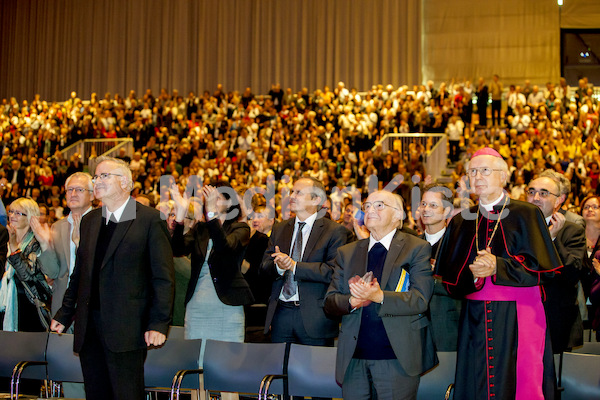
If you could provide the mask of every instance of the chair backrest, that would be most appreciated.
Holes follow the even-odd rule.
[[[600,343],[598,342],[585,342],[581,347],[573,349],[572,352],[575,353],[592,354],[596,355],[600,355]]]
[[[172,383],[173,378],[179,370],[199,369],[199,358],[202,339],[187,340],[183,339],[168,338],[164,345],[158,348],[152,348],[148,350],[144,370],[145,387],[150,388],[156,387],[165,388],[170,388]],[[199,389],[199,383],[198,376],[189,376],[184,379],[181,388],[186,389]]]
[[[18,332],[0,331],[0,377],[11,377],[14,367],[19,363],[23,361],[45,361],[45,355],[48,336],[48,332]],[[34,367],[24,369],[23,378],[42,379],[46,378],[46,366],[32,366]]]
[[[204,390],[246,393],[258,393],[261,381],[265,375],[279,375],[283,373],[286,343],[247,343],[225,342],[207,339],[203,362],[204,376]],[[283,385],[281,380],[277,380],[271,385],[269,393],[280,395],[283,391]]]
[[[54,381],[65,382],[83,382],[83,377],[79,357],[73,351],[73,334],[62,334],[50,333],[47,346],[46,359],[48,363],[48,378]]]
[[[289,396],[320,397],[342,398],[342,393],[341,387],[337,384],[335,377],[336,357],[337,348],[332,347],[310,346],[306,345],[292,344],[290,349],[287,373],[288,377]]]
[[[600,355],[569,353],[564,353],[563,358],[562,383],[564,390],[562,394],[562,400],[585,400],[600,399]]]
[[[184,327],[180,326],[170,326],[169,329],[168,335],[168,339],[181,339],[181,340],[185,339],[185,331]]]
[[[417,395],[417,400],[443,399],[449,385],[454,382],[456,366],[456,352],[437,352],[439,363],[438,365],[421,377]]]

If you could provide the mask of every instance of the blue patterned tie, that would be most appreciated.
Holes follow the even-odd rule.
[[[291,270],[286,270],[284,274],[284,282],[282,294],[285,299],[288,300],[297,293],[298,287],[297,283],[295,279]],[[306,223],[304,222],[299,222],[297,231],[292,251],[291,258],[296,262],[300,261],[301,256],[302,252],[303,238],[302,230]]]

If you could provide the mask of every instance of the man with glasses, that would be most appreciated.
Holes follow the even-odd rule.
[[[540,285],[543,280],[553,277],[555,271],[562,269],[562,263],[553,245],[549,230],[540,209],[528,203],[510,199],[503,189],[508,179],[508,166],[498,152],[491,148],[484,148],[474,153],[467,169],[471,191],[479,198],[479,204],[456,215],[450,222],[441,244],[437,259],[438,271],[449,294],[454,297],[466,299],[460,316],[455,385],[455,399],[553,399],[555,384],[552,351],[548,335]]]
[[[271,341],[278,343],[284,342],[323,346],[332,346],[335,338],[338,334],[338,321],[325,315],[323,308],[323,300],[333,274],[333,261],[340,246],[346,243],[346,228],[322,216],[326,213],[320,208],[327,198],[321,182],[313,178],[305,177],[296,181],[291,192],[289,206],[294,217],[273,226],[267,249],[262,259],[261,270],[266,279],[273,279],[265,326],[265,335],[271,330]]]
[[[67,178],[65,186],[67,205],[71,211],[69,215],[53,224],[51,228],[38,217],[31,218],[31,226],[36,238],[40,244],[42,251],[40,258],[42,271],[53,280],[52,288],[53,292],[51,310],[53,316],[62,305],[64,294],[68,286],[70,277],[75,266],[76,253],[79,243],[81,218],[92,210],[93,192],[92,178],[88,173],[77,172]],[[82,385],[65,382],[63,386],[65,398],[82,398],[86,396]],[[68,333],[73,333],[74,326],[70,326]]]
[[[545,307],[554,355],[570,350],[574,347],[583,345],[583,327],[578,305],[578,285],[582,272],[582,262],[586,248],[585,230],[580,225],[567,221],[564,215],[558,211],[565,199],[565,195],[561,194],[561,185],[570,185],[570,181],[563,175],[549,169],[541,173],[539,177],[531,181],[527,190],[527,201],[540,208],[548,225],[553,242],[564,266],[560,274],[543,283],[546,295]]]
[[[330,315],[342,317],[342,325],[339,338],[336,365],[336,379],[342,386],[343,398],[347,400],[376,398],[382,400],[415,399],[421,374],[434,366],[437,362],[428,318],[426,313],[433,289],[431,263],[431,246],[423,240],[400,231],[404,214],[401,197],[386,191],[378,191],[371,194],[363,205],[365,226],[370,230],[370,237],[341,247],[335,260],[335,272],[325,300],[325,309]]]
[[[442,185],[433,183],[424,187],[421,202],[418,209],[420,219],[424,227],[424,232],[421,237],[429,243],[432,247],[431,267],[434,275],[434,285],[433,294],[430,304],[430,314],[434,341],[437,351],[456,351],[457,346],[458,326],[461,304],[459,300],[450,298],[437,272],[436,260],[439,246],[446,230],[446,222],[451,216],[453,205],[452,192],[449,188]]]
[[[121,160],[107,157],[99,157],[94,178],[94,196],[102,201],[102,208],[91,211],[81,218],[79,245],[74,269],[60,309],[55,315],[51,325],[52,331],[63,332],[75,321],[74,351],[79,353],[87,400],[105,399],[144,400],[144,363],[147,346],[158,346],[164,343],[172,314],[174,285],[173,257],[166,222],[161,219],[159,211],[139,204],[130,195],[133,185],[131,173],[127,164]],[[75,187],[70,196],[78,194]]]

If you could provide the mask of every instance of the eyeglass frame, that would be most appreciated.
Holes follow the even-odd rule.
[[[552,195],[556,197],[560,197],[560,194],[556,194],[549,191],[545,189],[537,190],[536,190],[532,188],[528,188],[525,192],[528,196],[535,197],[536,194],[539,194],[540,198],[546,198],[550,195]]]
[[[400,211],[400,209],[396,207],[390,205],[380,200],[372,202],[366,202],[361,205],[361,210],[365,213],[369,211],[371,207],[373,207],[375,211],[381,211],[385,209],[385,207],[387,207]]]
[[[70,187],[72,188],[68,188],[64,191],[67,193],[71,193],[76,192],[79,194],[82,194],[87,191],[88,192],[93,192],[93,190],[83,188],[79,187]]]
[[[15,215],[25,217],[27,217],[27,214],[23,213],[23,212],[11,210],[9,209],[7,212],[8,215]]]
[[[581,209],[584,211],[589,210],[591,208],[592,210],[596,210],[600,209],[600,205],[586,205]]]
[[[494,171],[499,172],[505,171],[502,169],[497,169],[486,167],[480,167],[478,168],[471,168],[467,169],[467,174],[471,177],[476,177],[478,172],[482,176],[490,176]],[[489,173],[483,173],[484,169],[485,170],[489,171]]]
[[[122,177],[123,176],[122,174],[118,174],[105,172],[98,175],[94,175],[92,178],[92,183],[95,183],[98,179],[103,181],[107,179],[110,176],[118,176]]]

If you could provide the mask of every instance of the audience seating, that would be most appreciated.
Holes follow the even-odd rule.
[[[289,396],[320,397],[342,398],[342,392],[341,388],[337,383],[335,377],[336,355],[337,349],[333,347],[323,347],[292,344],[290,348],[288,363],[287,373]]]
[[[438,365],[423,375],[421,379],[417,396],[417,400],[442,399],[445,393],[448,397],[455,378],[456,352],[437,352],[439,363]]]
[[[562,400],[595,400],[600,399],[600,356],[596,355],[575,353],[564,353],[562,379],[562,385],[565,389],[562,393]]]
[[[180,390],[199,390],[199,380],[190,378],[184,380],[184,377],[192,372],[199,373],[199,358],[202,339],[186,340],[171,332],[171,333],[165,344],[159,347],[153,347],[148,350],[144,371],[145,386],[147,391],[163,391],[167,388],[170,388],[171,398],[179,398]]]
[[[258,393],[259,398],[267,398],[267,394],[281,394],[285,392],[293,396],[342,398],[341,388],[335,382],[335,368],[336,348],[266,343],[237,343],[207,340],[203,369],[198,368],[201,340],[186,340],[182,338],[182,329],[176,328],[162,347],[149,349],[145,370],[146,388],[171,388],[171,399],[178,398],[181,389],[199,389],[199,379],[190,379],[184,383],[185,376],[204,373],[204,388],[208,392]],[[20,380],[24,378],[65,382],[83,382],[78,357],[72,351],[73,336],[68,334],[17,332],[0,332],[0,376],[11,377],[11,398],[18,396]],[[600,343],[586,343],[582,348],[563,354],[562,400],[600,399]],[[439,365],[422,376],[417,399],[449,398],[450,385],[454,380],[456,352],[438,352]]]
[[[73,351],[73,340],[74,336],[71,334],[64,334],[50,333],[48,337],[48,344],[46,349],[47,379],[58,384],[58,393],[60,393],[60,384],[63,382],[83,383],[83,377],[79,357]]]
[[[262,386],[261,380],[268,375],[282,375],[286,351],[286,343],[247,343],[225,342],[213,340],[207,340],[203,363],[204,377],[204,389],[208,392],[220,392],[259,393]],[[283,387],[282,383],[276,383],[272,388],[272,393],[283,394]]]
[[[47,332],[18,332],[0,331],[0,372],[0,376],[11,378],[10,394],[11,398],[18,398],[20,381],[24,378],[42,380],[46,379],[46,368],[39,367],[45,364],[45,355],[48,336]],[[36,366],[33,368],[27,368],[31,366]]]

